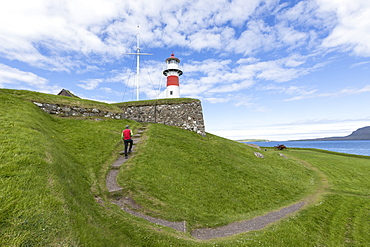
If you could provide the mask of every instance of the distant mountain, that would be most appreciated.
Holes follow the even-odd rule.
[[[342,137],[328,137],[324,138],[308,139],[306,140],[315,141],[329,141],[348,140],[370,140],[370,126],[366,126],[358,129],[357,130],[352,132],[350,135]]]

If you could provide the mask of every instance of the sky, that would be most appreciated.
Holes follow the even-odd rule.
[[[13,0],[1,3],[0,14],[0,88],[21,89],[56,94],[64,88],[82,98],[111,103],[136,100],[136,56],[128,54],[137,52],[137,39],[141,53],[152,54],[140,56],[139,100],[163,98],[166,82],[162,72],[165,67],[165,61],[173,52],[179,60],[183,74],[180,78],[180,96],[199,99],[202,103],[206,132],[234,140],[245,139],[291,140],[349,135],[352,131],[370,124],[370,0],[204,0],[200,1],[188,0],[167,1],[160,0]]]

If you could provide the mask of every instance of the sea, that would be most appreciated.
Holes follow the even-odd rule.
[[[282,141],[260,142],[244,142],[247,143],[255,144],[261,147],[272,147],[280,145],[285,145],[288,149],[289,147],[302,148],[311,148],[320,149],[337,152],[342,153],[352,154],[359,155],[370,156],[370,140],[350,140],[348,141]]]

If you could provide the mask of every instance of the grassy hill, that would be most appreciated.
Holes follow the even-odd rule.
[[[246,233],[226,238],[203,241],[195,240],[187,233],[176,232],[172,229],[156,225],[126,213],[109,201],[111,197],[105,186],[105,178],[110,166],[118,156],[122,146],[120,142],[120,131],[127,123],[135,130],[143,125],[134,121],[105,119],[99,121],[92,118],[61,118],[44,113],[30,101],[53,103],[63,101],[79,105],[92,105],[97,108],[104,107],[112,109],[117,106],[102,103],[25,91],[1,89],[0,94],[0,190],[0,246],[237,246],[366,246],[370,241],[369,232],[370,194],[370,170],[368,157],[338,154],[313,150],[290,149],[283,152],[290,158],[286,159],[271,149],[262,152],[265,158],[257,158],[254,154],[257,149],[209,134],[203,137],[193,132],[158,124],[149,125],[141,143],[137,146],[138,153],[121,168],[117,181],[124,189],[124,195],[130,195],[141,207],[140,212],[172,221],[186,221],[189,230],[204,226],[213,227],[251,218],[296,202],[310,195],[319,189],[321,195],[311,199],[315,204],[308,206],[299,213],[261,231]],[[97,198],[101,198],[104,203],[97,203]]]
[[[257,149],[232,141],[215,136],[208,133],[206,138],[192,132],[186,131],[173,127],[156,124],[151,126],[147,133],[147,138],[144,150],[137,155],[130,163],[122,169],[118,180],[120,184],[124,186],[126,194],[132,194],[134,198],[139,204],[144,206],[142,210],[171,221],[186,221],[190,228],[201,227],[213,227],[252,217],[297,201],[312,191],[313,187],[309,182],[315,179],[315,174],[297,162],[280,157],[277,152],[264,152],[265,159],[257,158],[254,154]]]

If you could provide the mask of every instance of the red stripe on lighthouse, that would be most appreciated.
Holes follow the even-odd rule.
[[[167,79],[167,86],[173,86],[171,85],[178,86],[179,86],[179,80],[178,76],[168,76]]]

